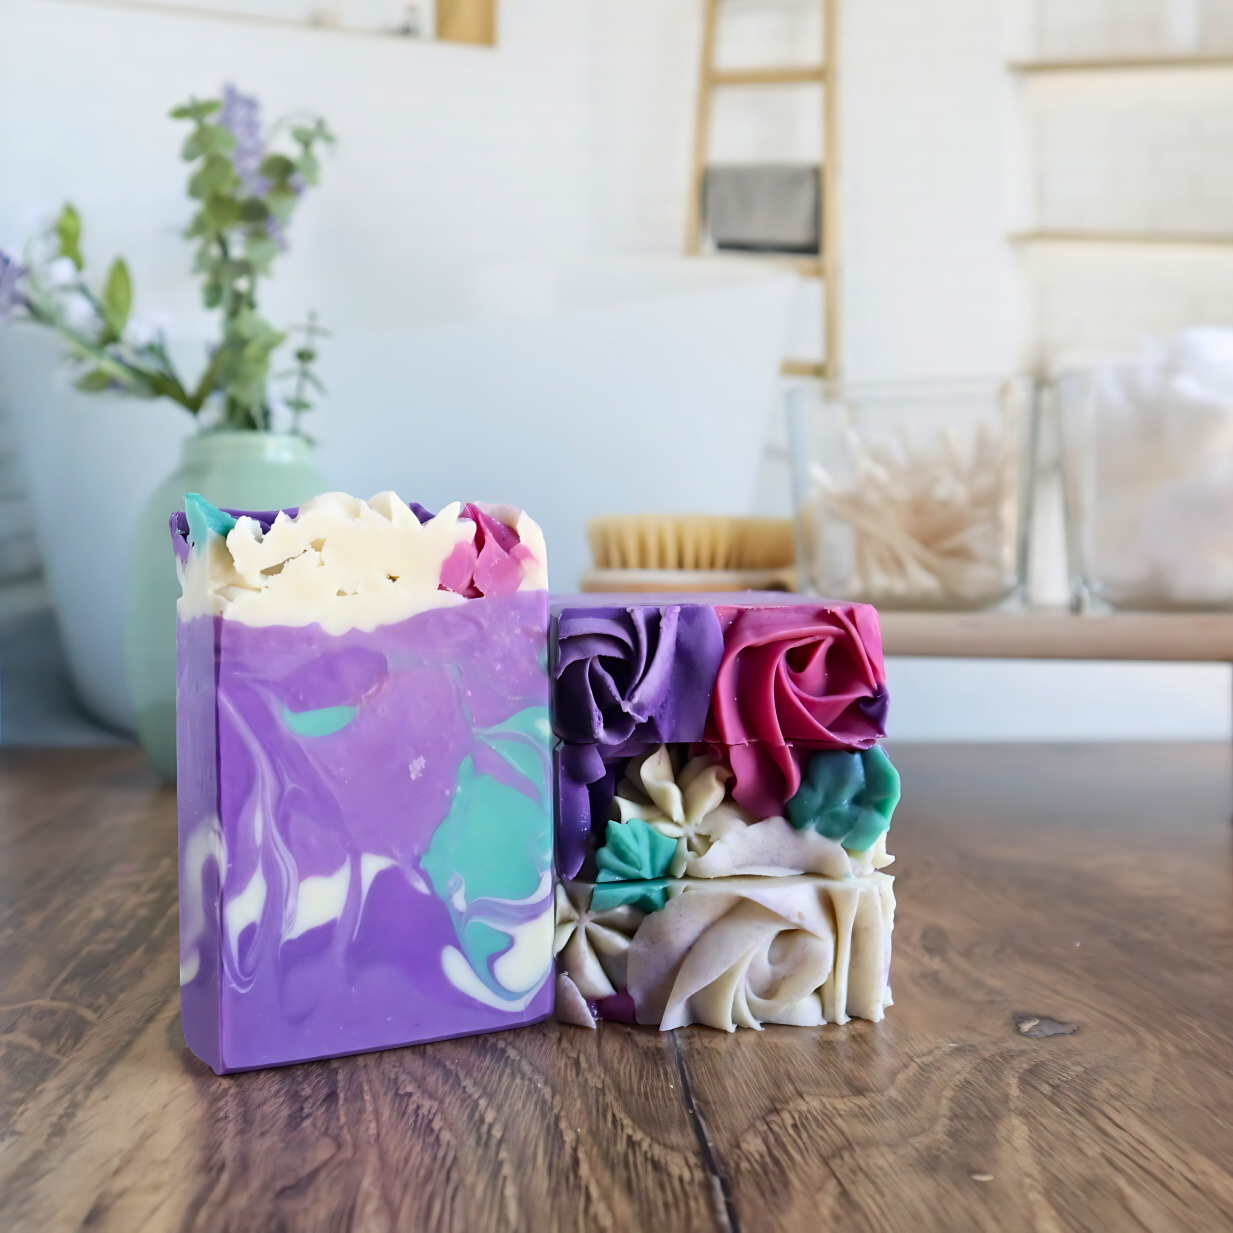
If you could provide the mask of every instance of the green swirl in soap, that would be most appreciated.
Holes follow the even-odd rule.
[[[551,838],[546,707],[531,707],[490,728],[477,731],[476,736],[507,761],[534,788],[537,799],[478,770],[470,756],[462,760],[450,812],[436,831],[420,863],[438,896],[448,905],[465,958],[482,983],[502,1000],[513,996],[494,979],[490,961],[510,945],[512,933],[495,925],[505,923],[511,929],[550,908],[551,900],[537,898],[551,865]]]
[[[283,716],[284,722],[291,731],[299,736],[318,737],[330,735],[339,731],[348,725],[358,713],[358,707],[341,705],[300,712],[294,712],[284,707]]]

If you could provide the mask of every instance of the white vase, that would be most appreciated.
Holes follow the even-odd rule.
[[[194,432],[193,416],[172,404],[78,393],[59,370],[65,351],[54,335],[38,327],[14,325],[0,328],[0,394],[16,425],[26,485],[34,510],[44,570],[76,694],[83,707],[104,725],[129,734],[136,730],[136,717],[126,682],[124,648],[125,595],[133,535],[139,513],[162,478],[175,468],[183,439]]]

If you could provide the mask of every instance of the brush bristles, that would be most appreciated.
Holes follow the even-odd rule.
[[[587,525],[595,569],[749,570],[781,568],[792,565],[796,556],[792,520],[695,515],[631,515],[594,518]]]

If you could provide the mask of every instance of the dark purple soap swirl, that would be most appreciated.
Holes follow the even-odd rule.
[[[612,746],[632,741],[656,743],[700,740],[723,651],[723,635],[713,607],[689,604],[663,607],[580,608],[563,610],[557,620],[553,672],[553,724],[558,735],[569,742]]]

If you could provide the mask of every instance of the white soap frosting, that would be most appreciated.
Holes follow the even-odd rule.
[[[210,532],[207,545],[195,545],[180,573],[184,592],[178,606],[181,620],[209,614],[255,626],[303,626],[315,623],[334,636],[355,628],[367,632],[432,609],[467,603],[463,596],[440,587],[443,566],[459,546],[473,543],[477,524],[461,516],[461,503],[452,503],[424,525],[396,494],[386,491],[364,501],[339,492],[323,494],[305,503],[293,519],[281,511],[266,533],[254,518],[240,517],[225,538]],[[525,513],[510,506],[484,505],[483,512],[514,529],[525,552],[519,553],[523,576],[518,590],[546,590],[546,552],[542,531]]]
[[[890,864],[882,837],[879,849],[863,854],[849,853],[838,843],[809,829],[797,830],[781,817],[758,819],[730,798],[727,785],[733,773],[707,754],[693,758],[677,773],[671,752],[663,745],[631,761],[614,797],[614,811],[622,823],[638,818],[678,844],[668,872],[671,877],[716,878],[737,875],[785,876],[808,872],[838,878]]]
[[[696,1022],[728,1031],[771,1023],[805,1026],[846,1022],[853,1016],[878,1021],[892,1002],[888,980],[895,901],[891,876],[875,872],[866,876],[837,879],[808,875],[783,878],[743,877],[669,882],[663,908],[646,914],[630,905],[598,912],[591,911],[592,885],[581,881],[558,887],[556,951],[559,966],[585,1003],[627,986],[641,1023],[658,1023],[662,1031]]]

